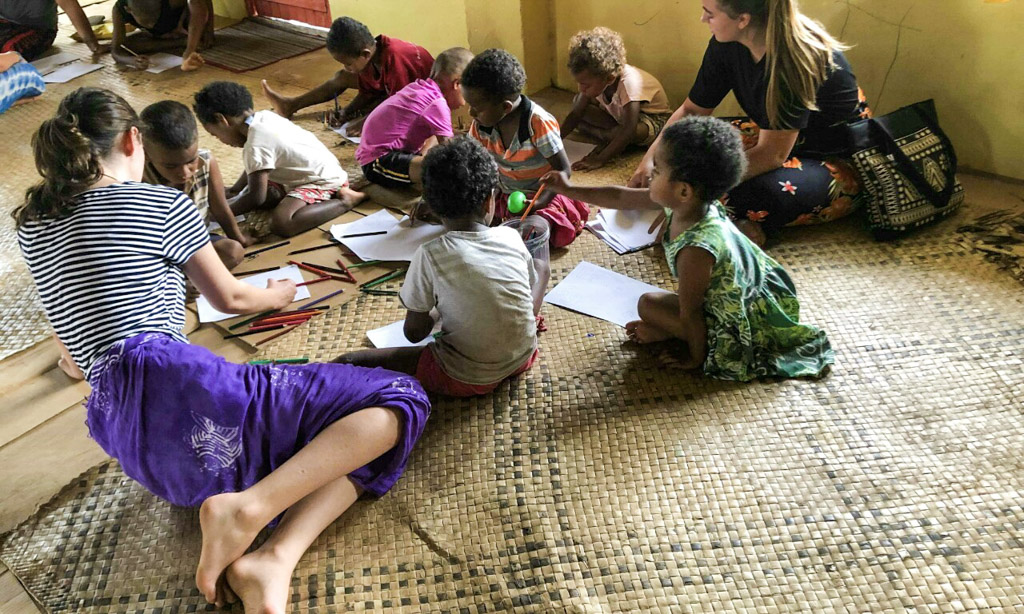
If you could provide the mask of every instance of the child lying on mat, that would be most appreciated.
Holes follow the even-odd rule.
[[[343,214],[364,199],[365,195],[349,188],[347,175],[334,155],[315,135],[271,111],[253,112],[253,100],[248,90],[237,82],[211,82],[196,94],[193,109],[206,130],[226,145],[242,148],[244,171],[229,192],[236,195],[229,204],[236,215],[256,209],[273,209],[271,229],[280,236],[293,236]]]
[[[437,310],[443,327],[436,340],[425,347],[362,350],[340,356],[336,361],[361,366],[379,366],[415,375],[428,391],[459,397],[488,394],[507,378],[529,370],[537,355],[536,318],[543,295],[543,287],[536,283],[532,259],[517,231],[508,227],[489,227],[498,172],[488,153],[470,137],[460,137],[430,150],[424,160],[424,198],[449,232],[416,250],[399,297],[408,311],[403,329],[408,340],[417,342],[427,338],[436,323],[432,311]]]
[[[509,194],[515,191],[522,191],[532,198],[540,188],[542,175],[552,170],[570,172],[570,165],[559,132],[558,122],[551,114],[521,93],[526,79],[524,69],[514,56],[502,49],[488,49],[474,58],[462,73],[462,89],[473,119],[470,134],[484,145],[498,165],[500,190],[496,198],[496,221],[503,221],[513,216],[508,207]],[[563,247],[571,243],[580,233],[589,217],[589,209],[585,203],[544,190],[536,199],[533,211],[550,224],[550,247]]]
[[[621,36],[608,28],[599,27],[592,30],[578,32],[570,41],[568,66],[579,89],[572,109],[562,124],[561,135],[563,139],[576,129],[585,137],[599,140],[598,146],[583,159],[573,164],[572,170],[593,170],[601,167],[631,144],[646,147],[652,144],[665,124],[672,111],[661,83],[649,73],[626,63],[626,52]]]
[[[714,378],[747,381],[760,377],[822,376],[833,362],[833,352],[824,331],[799,322],[799,307],[793,283],[783,268],[741,233],[728,218],[718,199],[738,183],[745,171],[746,162],[739,134],[728,123],[709,117],[688,117],[666,128],[655,156],[649,189],[573,186],[564,174],[552,172],[543,178],[551,190],[607,208],[624,209],[666,208],[668,226],[662,239],[671,273],[680,280],[677,293],[650,293],[642,296],[637,307],[641,319],[627,324],[628,336],[641,344],[677,338],[685,344],[687,368],[702,368],[705,375]]]
[[[262,80],[263,91],[277,112],[286,119],[305,107],[334,100],[347,89],[359,89],[356,96],[344,109],[328,115],[329,125],[337,127],[349,122],[346,131],[350,136],[359,136],[364,119],[376,106],[414,81],[429,77],[434,60],[430,53],[423,47],[381,34],[375,37],[365,25],[349,17],[340,17],[333,22],[327,38],[326,46],[333,59],[344,66],[329,81],[297,97],[286,97],[271,89],[266,80]]]
[[[367,179],[374,183],[391,188],[411,187],[422,188],[422,166],[425,149],[435,142],[443,143],[453,136],[451,112],[465,105],[460,86],[462,72],[474,56],[469,50],[457,47],[442,52],[435,61],[430,78],[414,81],[376,107],[367,117],[363,126],[361,141],[355,152],[355,156]]]
[[[82,88],[65,97],[53,118],[43,122],[32,141],[36,162],[44,180],[28,191],[25,204],[16,211],[19,244],[62,348],[62,367],[89,381],[92,391],[86,405],[89,434],[131,477],[157,496],[178,506],[198,506],[202,545],[196,576],[198,588],[212,604],[241,600],[246,612],[285,612],[295,566],[317,536],[365,492],[380,497],[396,483],[429,415],[429,401],[417,382],[405,374],[335,364],[251,365],[230,363],[184,338],[184,272],[219,311],[243,313],[285,308],[297,292],[293,281],[273,280],[260,289],[231,277],[210,245],[206,229],[194,205],[179,190],[140,183],[145,162],[136,113],[122,98],[106,90]],[[276,518],[280,522],[266,541],[247,554],[257,535]]]
[[[241,231],[227,201],[222,176],[216,160],[209,150],[199,148],[197,124],[191,111],[184,105],[176,101],[166,100],[149,105],[141,112],[141,132],[146,158],[143,180],[154,185],[164,185],[183,191],[196,206],[202,218],[208,221],[211,216],[221,227],[227,236],[210,235],[215,251],[228,269],[235,268],[244,258],[243,248],[255,243],[255,239]]]
[[[198,52],[202,49],[212,46],[214,42],[214,13],[212,0],[116,0],[112,12],[112,40],[111,53],[117,63],[142,70],[149,67],[149,57],[139,54],[172,49],[179,46],[182,38],[186,39],[181,71],[195,71],[206,63]],[[154,38],[141,42],[136,36],[129,40],[126,34],[126,23],[145,30]]]

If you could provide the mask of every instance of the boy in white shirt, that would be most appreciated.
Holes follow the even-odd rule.
[[[206,130],[223,143],[243,149],[244,172],[228,193],[237,195],[231,201],[232,211],[237,215],[256,209],[273,208],[271,229],[280,236],[292,236],[340,216],[365,198],[365,194],[349,189],[347,174],[329,149],[310,132],[271,111],[254,112],[252,94],[241,84],[221,81],[211,83],[195,94],[193,109]]]
[[[414,343],[427,338],[440,318],[441,329],[427,347],[395,348],[357,351],[340,356],[336,361],[362,366],[378,366],[415,375],[428,391],[451,396],[471,396],[490,393],[505,379],[530,369],[537,356],[537,327],[535,317],[539,310],[543,289],[537,282],[532,259],[518,232],[508,227],[489,227],[498,170],[489,153],[472,137],[460,137],[431,149],[423,160],[424,201],[441,220],[448,232],[420,247],[412,259],[400,297],[407,311],[404,327],[405,336]]]

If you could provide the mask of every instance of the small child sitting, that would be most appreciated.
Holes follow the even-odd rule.
[[[442,52],[436,59],[429,79],[418,79],[377,106],[367,117],[363,126],[361,141],[355,152],[355,156],[367,179],[374,183],[391,188],[413,186],[422,189],[422,166],[425,149],[432,145],[431,138],[442,144],[453,136],[451,112],[465,105],[460,89],[461,74],[474,55],[466,48],[456,47]]]
[[[792,280],[783,268],[746,237],[731,223],[718,200],[739,182],[745,171],[746,161],[739,135],[728,123],[709,117],[689,116],[665,129],[655,155],[649,188],[603,187],[579,187],[571,185],[565,175],[553,172],[544,178],[550,189],[614,209],[666,208],[668,227],[662,240],[671,273],[680,280],[677,293],[650,293],[642,296],[637,307],[641,319],[626,324],[629,337],[643,344],[675,338],[684,342],[687,355],[682,363],[688,368],[702,367],[704,375],[720,379],[747,381],[761,377],[824,376],[835,357],[825,332],[799,321],[799,305]]]
[[[524,70],[518,60],[504,49],[488,49],[474,58],[462,73],[462,90],[473,120],[469,134],[480,141],[498,164],[500,193],[496,199],[496,221],[504,221],[512,216],[507,207],[509,193],[522,190],[531,200],[541,186],[541,177],[552,170],[570,172],[570,165],[559,132],[559,124],[552,115],[521,93],[526,79]],[[550,226],[550,246],[558,248],[570,244],[580,233],[589,217],[589,207],[581,202],[544,189],[537,199],[532,211],[547,220]]]
[[[261,81],[263,90],[277,112],[287,119],[298,110],[335,99],[347,89],[358,88],[357,96],[343,109],[328,115],[329,125],[337,127],[347,123],[346,132],[351,136],[359,136],[365,116],[384,100],[393,95],[415,80],[429,78],[434,59],[426,49],[420,46],[381,34],[375,37],[365,25],[349,17],[341,17],[334,21],[328,34],[326,46],[333,59],[344,66],[330,80],[297,97],[286,97],[271,89],[266,80]]]
[[[573,164],[572,170],[591,170],[600,168],[630,145],[649,146],[660,133],[672,111],[661,83],[647,72],[626,63],[626,52],[621,36],[616,32],[604,27],[598,27],[592,30],[578,32],[570,41],[568,67],[577,83],[579,92],[574,101],[574,106],[562,124],[561,135],[563,139],[575,130],[585,137],[599,141],[597,147],[583,159]]]
[[[199,148],[197,124],[191,111],[184,105],[176,101],[166,100],[149,105],[141,112],[141,132],[146,158],[143,181],[155,185],[165,185],[183,191],[196,206],[202,218],[208,222],[211,217],[221,226],[227,237],[211,234],[211,240],[218,255],[228,269],[235,268],[244,258],[243,248],[256,242],[252,237],[240,230],[227,201],[222,177],[218,164],[209,150]]]
[[[236,215],[256,209],[273,208],[271,229],[280,236],[292,236],[344,214],[366,196],[349,188],[347,175],[334,155],[315,135],[271,111],[253,112],[253,100],[248,90],[240,84],[221,81],[210,83],[195,95],[193,109],[206,130],[224,144],[243,149],[244,172],[229,192],[238,194],[229,204]]]
[[[435,325],[435,308],[441,321],[441,331],[434,334],[436,340],[424,347],[365,350],[342,355],[336,361],[366,367],[378,366],[415,375],[427,390],[451,396],[470,396],[490,393],[505,379],[530,369],[537,355],[536,315],[544,293],[536,281],[531,257],[517,231],[506,227],[489,227],[498,172],[488,153],[472,138],[463,136],[431,149],[424,158],[424,199],[443,223],[448,233],[419,247],[413,258],[399,296],[407,311],[404,327],[406,337],[415,343],[428,337]]]

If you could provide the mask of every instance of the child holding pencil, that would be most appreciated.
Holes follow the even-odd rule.
[[[834,360],[833,352],[825,332],[799,321],[799,305],[793,283],[786,271],[734,226],[717,200],[739,182],[747,164],[740,137],[728,123],[709,117],[692,115],[666,128],[655,153],[649,188],[573,186],[564,174],[551,172],[544,178],[551,190],[612,209],[666,208],[668,223],[663,242],[670,271],[679,281],[677,292],[643,294],[638,305],[640,319],[626,325],[629,337],[641,344],[674,339],[685,343],[687,368],[701,368],[706,376],[721,379],[747,381],[761,377],[817,377],[825,374]]]
[[[376,349],[352,352],[336,359],[340,362],[369,367],[380,366],[415,375],[427,390],[445,395],[463,397],[490,393],[505,379],[530,369],[537,356],[536,318],[543,296],[543,286],[538,282],[531,257],[517,231],[506,227],[489,227],[498,172],[488,153],[471,137],[459,137],[429,150],[423,162],[425,200],[447,229],[444,235],[419,247],[412,260],[399,296],[407,311],[403,332],[410,341],[418,342],[428,337],[435,325],[435,309],[443,327],[433,342],[424,347]]]
[[[429,402],[416,380],[398,373],[333,364],[299,365],[237,365],[189,343],[181,332],[184,322],[184,275],[188,276],[219,311],[241,313],[284,308],[296,294],[292,281],[272,281],[263,289],[234,279],[215,253],[196,208],[180,190],[140,183],[145,162],[137,115],[122,98],[106,90],[83,88],[70,93],[32,138],[35,159],[43,181],[26,192],[26,202],[15,211],[19,244],[62,348],[65,370],[88,379],[93,391],[86,404],[90,436],[122,465],[123,471],[156,495],[178,506],[198,506],[203,540],[195,581],[208,601],[221,604],[236,594],[248,611],[285,611],[294,566],[318,534],[365,492],[380,496],[396,482],[429,414]],[[246,555],[257,533],[279,516],[281,521],[265,544]]]

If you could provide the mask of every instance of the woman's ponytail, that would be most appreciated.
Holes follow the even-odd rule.
[[[100,179],[102,175],[101,160],[109,154],[121,136],[133,126],[138,126],[138,116],[123,98],[109,91],[95,88],[80,88],[63,99],[54,117],[43,122],[33,136],[32,145],[36,167],[42,178],[41,182],[27,190],[24,204],[13,212],[18,227],[32,220],[64,217],[70,213],[74,197]]]

